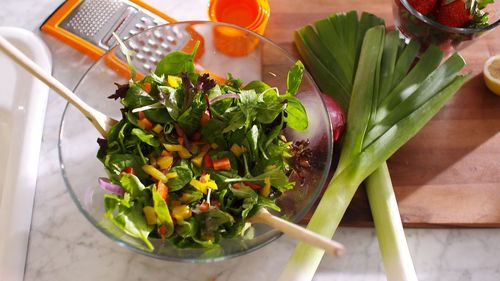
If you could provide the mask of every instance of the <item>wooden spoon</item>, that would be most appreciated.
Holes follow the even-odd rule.
[[[0,49],[12,59],[26,70],[36,77],[48,86],[74,106],[91,122],[103,137],[106,137],[108,130],[118,121],[91,107],[60,82],[40,67],[4,38],[0,35]]]
[[[261,208],[256,214],[249,219],[250,222],[255,223],[263,223],[278,230],[298,240],[321,249],[325,250],[325,252],[331,255],[338,256],[342,255],[345,251],[344,246],[340,243],[320,235],[305,228],[273,215],[265,208]]]
[[[12,59],[26,70],[36,77],[73,105],[92,123],[102,136],[106,138],[108,130],[118,121],[93,108],[83,101],[54,77],[47,73],[40,67],[4,38],[0,35],[0,49]],[[328,253],[334,255],[341,255],[344,251],[344,247],[339,243],[319,235],[302,227],[270,214],[266,209],[262,208],[249,220],[254,223],[263,223],[281,231],[286,234],[296,239],[325,250]]]

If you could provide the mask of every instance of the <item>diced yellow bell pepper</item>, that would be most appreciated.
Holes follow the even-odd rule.
[[[150,206],[146,206],[143,208],[143,212],[146,219],[148,225],[153,225],[157,223],[157,217],[154,208]]]
[[[192,157],[192,155],[187,149],[183,147],[184,149],[180,151],[178,151],[178,154],[181,158],[186,159],[187,159]]]
[[[203,163],[204,157],[209,150],[210,149],[210,145],[208,144],[204,144],[201,148],[199,153],[193,158],[191,160],[197,167],[201,167]]]
[[[192,186],[196,189],[200,191],[205,194],[207,193],[207,186],[203,183],[200,181],[193,178],[192,180],[191,178],[190,185]]]
[[[170,86],[175,88],[179,87],[182,83],[182,78],[178,77],[179,76],[168,75],[167,77],[167,81]]]
[[[177,152],[181,158],[186,159],[192,157],[192,154],[183,146],[179,144],[164,144],[165,149],[170,152]]]
[[[270,194],[271,186],[270,177],[265,177],[264,182],[265,183],[263,188],[259,190],[260,195],[264,197],[268,197]]]
[[[218,187],[215,181],[211,180],[205,183],[208,189],[209,188],[215,190],[219,189],[218,188]]]
[[[159,157],[156,162],[160,169],[165,170],[169,170],[172,165],[174,160],[172,155],[165,155]]]
[[[202,166],[203,160],[205,153],[199,153],[196,157],[192,158],[191,161],[195,166],[200,167]]]
[[[181,221],[189,218],[192,216],[192,212],[188,205],[180,205],[172,208],[172,215],[177,221]]]
[[[177,177],[178,176],[177,172],[170,172],[166,174],[167,179],[172,179]]]
[[[156,133],[159,134],[163,131],[163,126],[159,124],[156,124],[153,128],[152,130]]]
[[[184,203],[190,201],[191,201],[192,197],[192,195],[190,193],[186,192],[184,192],[179,199],[180,201]]]
[[[172,152],[177,152],[183,149],[183,146],[178,144],[165,144],[167,143],[163,144],[163,145],[167,151]]]
[[[244,148],[235,143],[231,146],[230,150],[235,156],[240,157],[243,152],[244,152]]]
[[[154,178],[155,179],[164,182],[165,184],[168,180],[167,176],[153,166],[151,165],[145,165],[143,166],[142,167],[143,171]]]
[[[198,190],[206,194],[209,188],[215,190],[219,189],[215,181],[211,179],[209,174],[205,174],[205,175],[200,176],[199,180],[193,178],[190,182],[191,185]]]

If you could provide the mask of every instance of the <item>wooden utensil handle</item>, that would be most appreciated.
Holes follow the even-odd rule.
[[[89,118],[93,118],[93,114],[95,110],[84,102],[70,90],[60,82],[52,76],[45,71],[39,66],[4,38],[0,35],[0,50],[2,51],[27,71],[47,85],[70,103],[76,107]]]
[[[261,208],[251,219],[252,222],[257,223],[263,223],[283,232],[284,233],[298,240],[319,248],[324,249],[326,253],[336,256],[342,255],[345,251],[344,246],[340,243],[330,239],[328,239],[314,232],[310,231],[305,228],[280,218],[273,215],[263,208]]]

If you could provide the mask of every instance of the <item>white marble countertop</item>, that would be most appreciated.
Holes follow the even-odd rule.
[[[71,280],[75,281],[92,280],[221,280],[276,280],[295,244],[293,240],[284,237],[248,255],[222,262],[207,264],[186,264],[160,261],[133,253],[119,246],[94,229],[92,225],[80,214],[65,188],[59,167],[57,144],[59,124],[65,104],[64,100],[52,93],[49,98],[42,143],[37,187],[25,276],[25,280]],[[407,229],[406,233],[416,270],[420,280],[500,280],[500,229]],[[33,31],[42,37],[52,52],[54,75],[71,89],[93,61],[52,38],[38,33],[38,27],[63,0],[0,0],[0,26],[17,26]],[[338,258],[324,257],[314,280],[385,280],[376,238],[372,228],[347,228],[343,227],[337,232],[335,238],[345,244],[348,250],[345,256]],[[170,0],[166,1],[150,0],[163,10],[179,19],[206,19],[206,0]]]

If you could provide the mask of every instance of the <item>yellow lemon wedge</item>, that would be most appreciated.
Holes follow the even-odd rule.
[[[491,57],[485,62],[483,70],[483,76],[486,86],[494,93],[498,95],[500,95],[500,55],[496,55]]]

